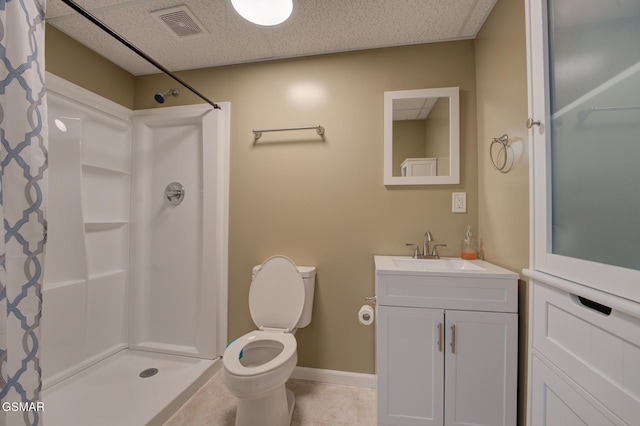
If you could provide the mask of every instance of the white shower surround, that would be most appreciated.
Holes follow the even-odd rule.
[[[226,330],[212,329],[211,324],[226,323],[226,287],[212,286],[211,282],[227,282],[227,241],[228,167],[228,148],[215,141],[228,137],[228,128],[222,118],[228,117],[229,103],[221,103],[222,111],[199,105],[135,111],[133,117],[132,194],[131,253],[130,271],[132,283],[130,321],[129,348],[212,359],[223,352],[226,342]],[[179,206],[171,206],[163,197],[165,187],[172,182],[180,182],[185,188],[186,196]]]
[[[170,413],[166,406],[185,399],[185,391],[195,391],[194,384],[218,370],[216,360],[226,344],[227,308],[228,186],[230,104],[222,103],[223,111],[204,106],[175,107],[134,112],[52,75],[47,73],[53,146],[50,150],[51,171],[48,256],[44,287],[42,353],[44,400],[56,403],[47,407],[52,420],[72,425],[54,412],[72,415],[77,408],[76,399],[106,367],[113,369],[145,359],[170,365],[166,373],[194,379],[177,385],[174,393],[154,393],[154,380],[167,380],[166,376],[144,380],[148,390],[131,407],[152,410],[145,417],[156,421]],[[169,181],[186,179],[187,195],[182,206],[168,208],[162,204],[162,190]],[[138,378],[111,370],[109,384],[97,382],[101,395],[115,394],[123,387],[131,387]],[[99,399],[85,410],[89,416],[104,411],[107,400]],[[54,118],[62,118],[68,127],[66,135],[55,128]],[[165,402],[149,401],[149,395],[156,395]],[[176,242],[186,228],[189,238]],[[169,151],[177,161],[165,162]],[[122,417],[109,420],[124,425]],[[60,401],[68,401],[69,407],[60,407]],[[186,355],[183,361],[173,355]]]

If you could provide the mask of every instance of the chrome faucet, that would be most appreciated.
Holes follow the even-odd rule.
[[[422,257],[427,259],[430,254],[429,245],[430,242],[433,241],[433,237],[430,231],[426,231],[423,238],[423,252]]]
[[[412,257],[416,259],[439,259],[438,247],[446,247],[446,244],[435,244],[430,252],[429,242],[434,241],[433,236],[430,231],[426,231],[424,235],[423,240],[423,249],[421,254],[419,246],[420,245],[411,243],[406,243],[406,246],[410,246],[414,248],[414,251]]]

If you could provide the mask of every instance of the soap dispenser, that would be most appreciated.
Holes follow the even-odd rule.
[[[477,252],[475,239],[472,238],[471,228],[470,225],[467,225],[467,229],[465,235],[465,237],[462,242],[461,259],[473,260],[477,259]]]

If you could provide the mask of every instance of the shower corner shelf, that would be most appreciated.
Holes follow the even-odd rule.
[[[82,285],[86,283],[87,279],[83,279],[72,279],[49,282],[44,281],[43,286],[43,291],[47,291],[70,286],[78,285]]]
[[[98,273],[90,274],[89,276],[89,280],[94,280],[109,277],[114,277],[120,275],[124,275],[128,274],[129,271],[126,269],[114,269],[107,271]]]
[[[84,223],[85,231],[88,232],[97,231],[101,231],[119,228],[128,225],[128,221],[88,221]]]
[[[82,166],[83,171],[95,174],[104,175],[119,176],[123,176],[130,175],[131,172],[115,168],[93,164],[83,163]]]

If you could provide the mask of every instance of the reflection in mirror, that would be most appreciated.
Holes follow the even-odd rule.
[[[393,176],[449,176],[449,155],[448,151],[449,143],[449,98],[427,98],[393,99]]]
[[[385,185],[413,185],[459,183],[459,133],[458,88],[440,88],[389,92],[385,92]]]

